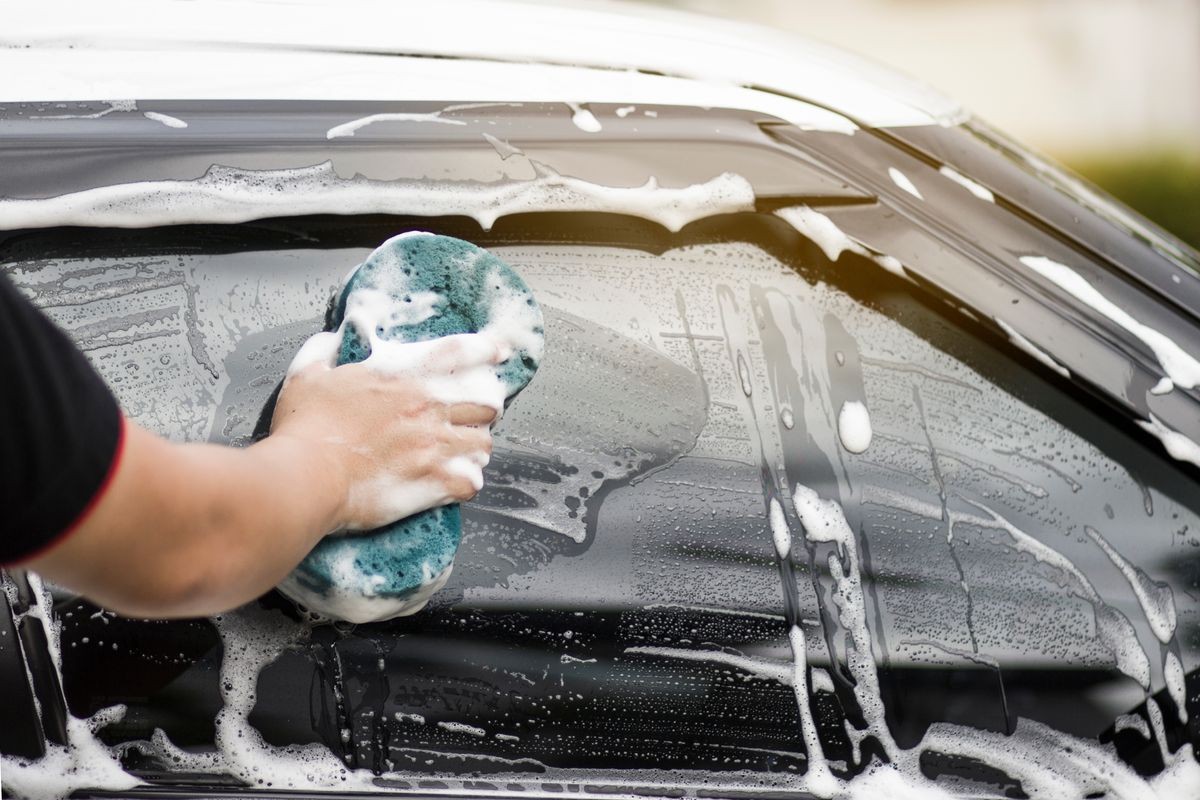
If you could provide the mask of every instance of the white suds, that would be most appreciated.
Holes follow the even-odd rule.
[[[1133,730],[1139,733],[1149,742],[1152,738],[1152,734],[1148,723],[1143,717],[1135,713],[1129,713],[1118,716],[1113,725],[1114,734],[1123,730]]]
[[[485,729],[463,723],[448,721],[440,721],[436,723],[438,727],[448,731],[466,734],[475,737],[486,737],[487,733]]]
[[[277,790],[337,788],[342,791],[369,791],[374,785],[374,776],[367,770],[351,771],[325,744],[311,744],[276,747],[268,743],[248,719],[256,703],[260,672],[288,647],[308,634],[307,629],[289,620],[281,613],[248,607],[212,618],[222,641],[223,651],[218,684],[223,706],[214,719],[214,751],[196,752],[176,747],[160,729],[152,735],[149,750],[178,771],[227,774],[256,788]]]
[[[148,111],[142,113],[146,119],[160,123],[170,128],[180,129],[184,129],[189,126],[186,122],[175,117],[157,112]]]
[[[8,792],[34,800],[66,797],[76,790],[98,787],[115,790],[126,790],[142,785],[142,781],[124,771],[112,750],[94,736],[99,729],[122,720],[127,709],[119,704],[102,709],[86,720],[67,714],[66,723],[67,745],[60,745],[46,740],[44,756],[35,760],[0,754],[0,771],[3,777],[3,786]],[[52,663],[61,677],[62,666],[60,628],[51,618],[52,598],[36,573],[25,573],[36,600],[27,617],[37,618],[43,629]]]
[[[900,277],[911,280],[898,260],[891,256],[873,252],[847,235],[826,215],[806,206],[793,206],[776,210],[775,215],[786,221],[798,232],[813,241],[831,262],[835,262],[843,251],[847,251],[863,256],[888,271]]]
[[[1075,581],[1078,588],[1071,591],[1086,600],[1094,607],[1097,639],[1113,656],[1119,670],[1135,680],[1145,689],[1150,689],[1150,663],[1133,627],[1126,616],[1106,603],[1086,576],[1071,560],[1058,551],[1018,528],[991,508],[963,497],[965,502],[987,515],[991,520],[954,512],[950,513],[952,524],[965,523],[1003,530],[1008,534],[1015,550],[1026,553],[1041,563],[1049,565]]]
[[[826,668],[814,667],[810,669],[811,677],[811,685],[814,692],[820,691],[831,694],[835,693],[835,688],[831,676]]]
[[[422,584],[412,593],[404,598],[369,595],[357,588],[377,582],[382,577],[365,572],[356,566],[351,555],[331,570],[333,585],[320,592],[312,591],[292,572],[278,584],[279,590],[319,617],[361,624],[388,620],[414,614],[423,609],[431,597],[444,587],[450,576],[453,563],[435,575],[427,562],[423,566]]]
[[[888,765],[875,763],[867,771],[850,782],[845,793],[839,796],[839,800],[955,800],[960,796],[952,795],[934,782],[915,772],[902,772]]]
[[[631,106],[624,106],[620,107],[615,110],[615,114],[620,118],[624,118],[636,110],[636,106],[629,105]]]
[[[1021,256],[1020,262],[1052,282],[1115,323],[1143,342],[1154,354],[1167,376],[1174,384],[1190,390],[1200,384],[1200,361],[1186,352],[1175,342],[1160,332],[1139,322],[1123,309],[1104,296],[1074,270],[1065,265],[1042,256]]]
[[[406,122],[457,125],[466,125],[466,121],[442,117],[440,111],[425,113],[380,113],[356,119],[329,129],[326,135],[327,140],[354,136],[357,131],[369,125],[384,122]]]
[[[769,506],[769,520],[776,552],[779,560],[786,560],[790,555],[792,540],[791,533],[784,515],[782,507],[778,500],[771,498]]]
[[[790,430],[794,428],[795,423],[794,414],[791,408],[787,406],[783,406],[780,410],[780,420],[784,427]]]
[[[836,501],[823,499],[813,490],[798,484],[793,493],[794,508],[802,523],[805,537],[811,542],[826,542],[836,544],[839,552],[829,555],[830,573],[835,583],[835,601],[840,610],[839,619],[850,636],[846,653],[847,665],[856,684],[854,694],[860,706],[870,734],[876,738],[889,759],[895,761],[900,751],[887,725],[870,633],[867,625],[856,538],[845,517],[841,507]]]
[[[502,216],[518,213],[580,211],[615,213],[645,218],[676,232],[692,221],[719,214],[754,210],[754,190],[745,178],[726,172],[704,183],[678,188],[661,188],[652,177],[641,187],[608,187],[560,174],[531,159],[536,175],[532,180],[504,180],[496,182],[403,180],[381,181],[357,176],[343,180],[328,161],[308,168],[254,171],[215,165],[199,179],[150,181],[102,187],[41,199],[0,199],[0,229],[39,228],[67,225],[142,228],[181,224],[229,224],[279,216],[384,214],[430,216],[467,215],[487,230]]]
[[[807,672],[806,640],[800,626],[793,625],[789,631],[789,643],[793,658],[792,678],[791,683],[800,716],[802,734],[808,758],[805,776],[805,790],[818,798],[831,798],[839,788],[841,784],[829,769],[812,713],[806,676]]]
[[[943,166],[939,169],[939,173],[954,182],[960,185],[976,197],[990,203],[994,203],[995,199],[994,195],[989,189],[970,179],[953,169],[947,166]]]
[[[513,156],[523,156],[524,154],[522,150],[508,142],[500,139],[485,131],[482,136],[495,150],[502,160],[506,160]]]
[[[89,114],[33,115],[30,119],[62,120],[69,119],[98,119],[115,112],[131,113],[137,111],[136,101],[131,100],[107,100],[103,102],[109,106],[107,109]]]
[[[572,121],[576,127],[585,132],[592,133],[597,133],[602,130],[602,126],[591,111],[576,103],[568,102],[567,104],[573,112]]]
[[[869,414],[864,404],[858,401],[847,401],[842,404],[838,418],[838,429],[839,437],[844,448],[850,452],[856,454],[864,452],[869,446],[872,438],[872,431]]]
[[[836,262],[843,251],[849,251],[866,255],[866,249],[846,235],[827,215],[805,206],[794,206],[776,210],[775,214],[787,222],[800,233],[814,242],[830,262]]]
[[[1064,367],[1018,332],[1007,323],[995,316],[994,321],[1001,328],[1016,347],[1065,378],[1071,378],[1069,370]]]
[[[1100,547],[1107,557],[1120,571],[1128,583],[1145,615],[1153,633],[1161,643],[1166,644],[1171,640],[1175,633],[1177,625],[1177,614],[1172,590],[1169,585],[1156,583],[1142,570],[1133,565],[1114,549],[1100,533],[1090,526],[1085,526],[1085,532]]]
[[[895,167],[888,167],[888,175],[896,186],[919,199],[923,200],[923,196],[908,177]]]
[[[1150,390],[1150,394],[1158,396],[1170,393],[1174,388],[1174,384],[1170,378],[1162,377]]]
[[[1149,420],[1136,422],[1142,429],[1155,436],[1161,441],[1168,454],[1177,460],[1191,463],[1200,467],[1200,445],[1182,434],[1167,427],[1154,415],[1150,414]]]
[[[1169,695],[1177,708],[1180,724],[1187,724],[1188,714],[1186,708],[1186,684],[1185,673],[1181,663],[1174,651],[1168,651],[1164,661],[1164,679]]]

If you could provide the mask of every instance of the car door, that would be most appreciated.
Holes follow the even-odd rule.
[[[72,146],[28,135],[6,153],[24,165],[0,256],[5,272],[79,342],[135,421],[174,439],[246,446],[265,433],[262,413],[300,342],[322,327],[328,303],[344,274],[385,238],[415,228],[469,238],[515,266],[546,311],[547,351],[541,371],[500,424],[484,491],[464,508],[464,539],[450,582],[419,615],[373,626],[315,625],[277,594],[211,620],[160,622],[120,619],[62,590],[7,577],[15,633],[4,657],[29,665],[30,701],[10,712],[28,731],[4,767],[19,794],[53,764],[100,757],[112,771],[65,770],[63,788],[158,786],[185,792],[345,790],[468,795],[830,793],[886,779],[965,792],[1134,791],[1146,776],[1178,768],[1196,740],[1196,474],[1127,417],[1147,401],[1175,425],[1186,397],[1148,394],[1151,359],[1062,299],[1004,273],[1032,254],[1072,261],[1078,271],[1108,269],[1091,248],[1039,222],[1015,199],[988,200],[885,133],[805,133],[746,112],[661,107],[636,119],[642,137],[629,137],[617,107],[594,106],[606,133],[583,137],[564,106],[467,109],[451,135],[409,124],[335,142],[325,129],[373,110],[329,103],[281,107],[169,107],[199,139],[170,140],[117,118],[79,129]],[[1142,295],[1139,318],[1194,342],[1195,321],[1179,303],[1161,312]],[[1131,271],[1157,251],[1111,226],[1101,229]],[[97,153],[129,195],[119,205],[91,192]],[[273,198],[260,209],[229,211],[249,189]],[[40,157],[58,193],[37,193],[38,161]],[[63,217],[62,197],[86,200],[83,216]],[[525,200],[497,207],[496,185]]]

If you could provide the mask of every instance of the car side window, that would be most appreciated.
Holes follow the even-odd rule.
[[[377,626],[306,625],[286,601],[273,596],[212,621],[166,623],[120,620],[67,595],[59,598],[64,687],[71,712],[82,718],[120,701],[126,715],[99,732],[134,772],[234,777],[252,785],[299,789],[324,782],[417,789],[487,786],[552,791],[570,784],[718,791],[802,787],[822,770],[848,778],[876,758],[1000,786],[1023,779],[987,768],[993,735],[1032,753],[1051,731],[1093,742],[1120,736],[1125,753],[1180,735],[1187,721],[1185,676],[1197,666],[1194,548],[1200,545],[1196,498],[1167,462],[1048,373],[958,315],[915,300],[907,283],[862,259],[828,264],[812,247],[796,251],[777,242],[713,239],[650,253],[633,247],[497,243],[490,248],[522,273],[546,312],[547,350],[542,369],[500,424],[485,489],[464,510],[464,541],[449,583],[424,613]],[[80,342],[136,421],[172,437],[243,445],[253,440],[261,412],[300,342],[317,329],[337,280],[370,249],[275,247],[243,252],[125,252],[49,260],[5,258],[8,274]],[[69,281],[75,301],[55,301]]]

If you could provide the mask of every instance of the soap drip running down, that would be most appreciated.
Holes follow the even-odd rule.
[[[336,365],[365,361],[375,350],[457,334],[485,332],[513,352],[495,371],[508,402],[531,381],[543,354],[544,328],[542,313],[529,288],[507,264],[479,247],[451,237],[415,232],[388,239],[349,275],[337,299],[330,322],[332,330],[312,336],[297,355],[290,370],[296,370],[316,358],[336,358]],[[327,536],[277,588],[316,615],[357,623],[385,620],[418,612],[447,581],[461,539],[462,525],[459,505],[447,505],[428,510],[371,531],[338,534]],[[412,487],[396,487],[386,491],[408,492]]]

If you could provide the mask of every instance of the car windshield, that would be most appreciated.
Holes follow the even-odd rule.
[[[214,792],[232,787],[505,794],[829,794],[843,786],[910,784],[971,794],[1130,792],[1196,742],[1199,502],[1193,481],[1154,447],[967,316],[917,295],[908,279],[857,256],[833,263],[777,214],[698,224],[667,240],[629,217],[569,224],[553,215],[529,215],[488,235],[450,218],[421,220],[420,227],[472,238],[516,267],[545,309],[547,350],[541,371],[499,425],[485,489],[464,508],[464,539],[450,581],[421,614],[374,626],[312,625],[277,595],[211,620],[156,622],[120,619],[67,594],[52,591],[67,708],[92,726],[68,730],[73,749],[158,786]],[[262,430],[260,415],[301,341],[318,329],[338,281],[380,241],[414,223],[374,219],[333,227],[314,217],[278,223],[126,231],[47,230],[8,240],[0,261],[12,279],[76,337],[135,420],[176,438],[246,445]]]

